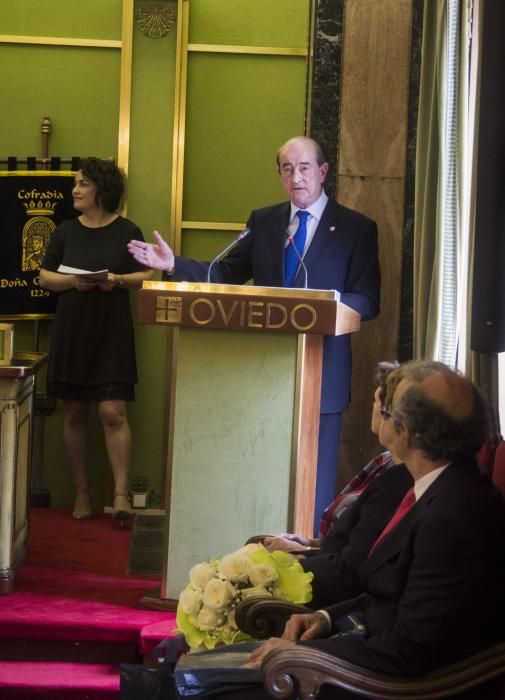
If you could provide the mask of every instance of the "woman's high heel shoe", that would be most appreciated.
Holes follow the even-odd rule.
[[[90,489],[86,489],[78,490],[76,496],[73,513],[72,514],[74,519],[79,520],[86,520],[92,518],[91,504],[90,497],[91,496]]]
[[[132,513],[130,502],[126,494],[120,493],[115,493],[113,497],[112,512],[112,518],[119,520],[127,520],[133,518],[133,511]]]

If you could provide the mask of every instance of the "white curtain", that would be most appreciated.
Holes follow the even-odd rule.
[[[416,357],[436,359],[467,371],[469,360],[467,351],[469,288],[473,234],[473,197],[475,102],[477,96],[471,80],[475,66],[472,39],[472,23],[473,3],[469,0],[426,0],[423,33],[423,49],[417,150],[416,193],[416,209],[414,233],[414,339]]]
[[[461,225],[458,234],[459,266],[460,270],[457,303],[457,368],[467,375],[477,380],[479,375],[475,353],[470,352],[470,333],[472,305],[471,291],[472,292],[475,209],[477,165],[477,148],[480,60],[480,35],[482,23],[482,3],[478,0],[465,3],[463,22],[466,32],[462,49],[462,75],[468,76],[461,94],[460,106],[461,122],[461,159],[460,172]]]

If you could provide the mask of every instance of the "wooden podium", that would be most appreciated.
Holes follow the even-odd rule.
[[[0,596],[13,593],[16,568],[22,560],[27,546],[28,534],[28,524],[33,407],[36,372],[45,364],[47,357],[46,353],[33,352],[15,353],[8,363],[0,365]]]
[[[323,335],[340,335],[360,330],[360,314],[338,301],[336,292],[330,291],[194,283],[145,282],[139,294],[139,322],[175,328],[169,414],[165,507],[166,518],[161,590],[157,607],[170,607],[188,582],[189,569],[194,565],[238,549],[250,535],[261,532],[295,531],[310,536],[313,525],[323,341]]]

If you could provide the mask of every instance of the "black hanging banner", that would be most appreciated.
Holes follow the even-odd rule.
[[[0,171],[0,232],[2,254],[0,258],[0,319],[37,319],[51,317],[55,311],[57,296],[39,286],[40,265],[45,253],[49,239],[57,225],[63,220],[73,218],[79,214],[73,208],[71,192],[75,173],[70,171],[53,172],[47,171]]]

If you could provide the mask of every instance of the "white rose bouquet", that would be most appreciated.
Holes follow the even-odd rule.
[[[211,649],[220,644],[229,644],[252,639],[237,628],[234,618],[234,610],[238,603],[245,598],[253,596],[271,596],[301,604],[309,602],[312,596],[312,573],[305,573],[298,560],[288,553],[280,551],[268,552],[262,544],[249,544],[221,559],[195,565],[189,572],[190,582],[180,595],[176,619],[178,630],[184,634],[187,644],[192,648],[204,648]]]

